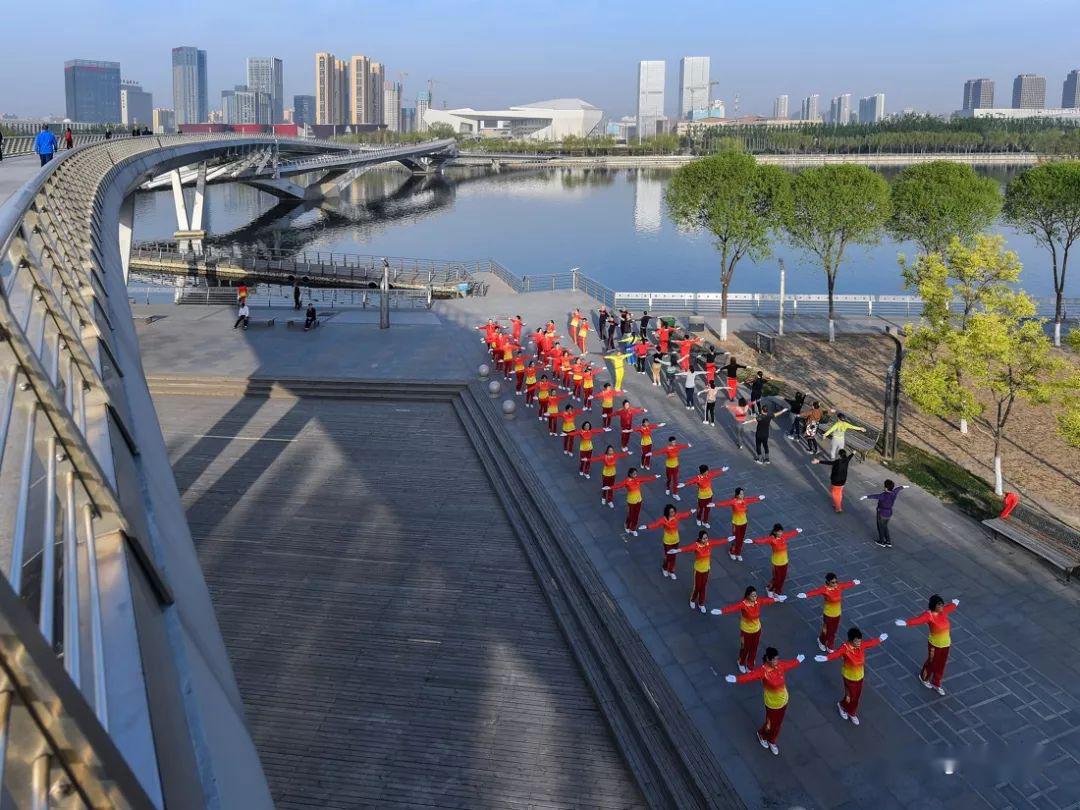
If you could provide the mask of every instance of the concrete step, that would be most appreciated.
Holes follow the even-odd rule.
[[[173,376],[150,376],[147,381],[151,394],[175,396],[228,397],[254,396],[272,398],[298,398],[302,397],[391,401],[445,401],[458,394],[464,383],[454,382],[353,380],[345,379],[262,378],[244,379],[217,377]]]

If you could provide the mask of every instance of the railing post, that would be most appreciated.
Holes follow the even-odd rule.
[[[873,296],[869,297],[867,302],[868,306],[868,317],[873,317]]]

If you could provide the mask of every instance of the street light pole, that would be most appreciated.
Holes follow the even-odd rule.
[[[903,354],[903,345],[893,327],[885,326],[884,333],[894,340],[895,348],[895,357],[887,377],[884,434],[884,453],[887,458],[894,458],[897,450],[900,403],[900,384]]]

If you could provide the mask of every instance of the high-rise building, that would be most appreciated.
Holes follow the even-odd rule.
[[[860,99],[859,105],[858,118],[858,123],[868,124],[877,123],[885,119],[885,97],[883,93],[878,93],[873,95]]]
[[[316,116],[314,124],[335,124],[341,122],[340,112],[335,106],[335,101],[340,97],[340,90],[336,87],[337,77],[337,61],[332,53],[324,52],[315,53],[315,84]]]
[[[355,55],[350,58],[348,80],[349,114],[346,121],[352,124],[364,124],[369,123],[372,109],[370,72],[372,62],[364,55]]]
[[[176,130],[175,114],[174,110],[166,108],[155,108],[152,112],[152,128],[155,134],[173,134]]]
[[[265,124],[274,123],[270,120],[272,113],[272,103],[270,94],[252,89],[245,85],[236,85],[233,90],[222,91],[222,113],[226,124]]]
[[[395,132],[402,132],[402,110],[401,105],[402,83],[388,83],[384,84],[383,105],[384,122],[388,131]]]
[[[1018,109],[1041,109],[1045,107],[1046,81],[1044,77],[1031,74],[1019,74],[1014,80],[1013,86],[1012,107]]]
[[[74,122],[87,123],[118,123],[121,119],[120,90],[120,66],[118,62],[78,59],[64,62],[66,106],[66,117]]]
[[[819,94],[813,94],[804,98],[801,104],[800,116],[801,120],[809,122],[815,122],[820,120],[819,104],[820,98]]]
[[[988,78],[968,79],[964,86],[963,105],[962,109],[967,110],[989,108],[994,108],[994,81]]]
[[[350,103],[349,63],[345,60],[335,58],[333,83],[334,103],[337,119],[334,123],[346,124],[349,120],[348,112]]]
[[[417,131],[417,109],[414,107],[402,107],[401,112],[401,127],[400,131],[404,134],[412,133]]]
[[[206,52],[194,47],[185,46],[172,49],[173,97],[177,126],[181,127],[186,124],[207,122],[208,116],[208,92]]]
[[[369,62],[368,115],[365,123],[379,125],[384,124],[384,66],[379,62],[373,60]]]
[[[284,120],[283,113],[284,105],[283,82],[283,64],[281,58],[269,57],[247,57],[247,86],[253,91],[266,93],[270,98],[270,123],[280,123]]]
[[[665,62],[661,60],[639,61],[637,119],[637,132],[639,140],[657,134],[658,124],[664,119]]]
[[[149,127],[152,121],[153,111],[153,103],[152,94],[143,90],[137,82],[121,81],[120,92],[121,122],[127,127],[133,127],[137,125],[141,127]]]
[[[432,98],[430,90],[419,91],[416,100],[416,104],[414,120],[414,128],[409,131],[425,132],[429,129],[426,120],[426,111],[430,108]]]
[[[705,110],[709,107],[710,84],[710,57],[684,57],[680,60],[679,83],[679,99],[680,117],[684,119],[690,118],[693,110]]]
[[[773,119],[787,119],[789,116],[789,96],[785,94],[775,97],[773,109]]]
[[[851,104],[852,96],[849,92],[833,98],[830,103],[829,122],[836,125],[845,125],[851,122]]]
[[[312,95],[294,95],[293,100],[293,123],[300,125],[310,125],[316,123],[316,97]]]
[[[1067,76],[1063,84],[1062,102],[1061,104],[1062,108],[1080,108],[1080,69],[1073,69]]]

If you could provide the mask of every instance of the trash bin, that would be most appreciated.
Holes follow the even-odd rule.
[[[703,333],[705,330],[705,323],[704,316],[698,315],[688,315],[688,331],[692,333]]]

